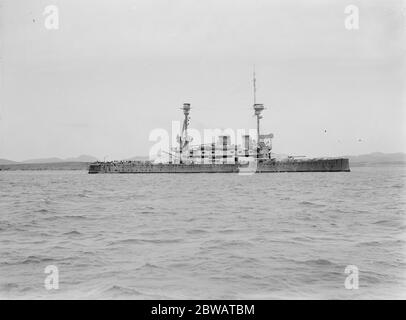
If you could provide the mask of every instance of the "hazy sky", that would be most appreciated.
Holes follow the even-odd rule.
[[[405,84],[406,14],[406,1],[368,0],[364,1],[320,0],[316,1],[220,0],[1,0],[1,27],[0,158],[19,160],[42,157],[65,157],[90,154],[102,159],[107,154],[110,160],[148,154],[153,143],[147,139],[154,128],[170,129],[172,120],[181,120],[180,107],[184,101],[192,104],[191,123],[194,128],[254,128],[252,86],[252,66],[257,65],[258,102],[265,103],[263,132],[274,132],[274,152],[298,155],[327,156],[374,152],[406,152]],[[345,17],[344,8],[351,4],[357,5],[360,11],[359,30],[347,30],[344,25]],[[59,10],[59,30],[45,29],[43,10],[48,5],[56,5]]]

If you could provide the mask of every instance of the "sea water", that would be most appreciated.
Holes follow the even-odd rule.
[[[62,299],[239,299],[326,298],[331,299],[406,298],[406,246],[405,191],[406,167],[392,166],[355,167],[348,173],[272,173],[243,176],[236,174],[110,174],[90,175],[83,171],[0,171],[0,298],[7,299],[35,298]],[[46,283],[48,266],[56,267],[58,286],[49,288]],[[357,275],[357,286],[346,287],[346,278]],[[357,274],[345,273],[347,265],[355,269]]]

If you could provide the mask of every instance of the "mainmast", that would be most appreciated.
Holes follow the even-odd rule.
[[[253,78],[253,85],[254,99],[254,103],[253,107],[255,111],[255,115],[257,118],[257,146],[258,144],[257,151],[257,156],[258,158],[259,149],[260,129],[260,119],[262,119],[262,117],[261,113],[264,109],[264,106],[265,105],[256,103],[256,80],[255,67],[254,65]]]
[[[185,143],[187,141],[188,131],[187,133],[189,122],[189,118],[190,110],[191,108],[189,103],[184,103],[182,108],[184,115],[184,120],[182,134],[182,136],[184,132],[185,139]]]

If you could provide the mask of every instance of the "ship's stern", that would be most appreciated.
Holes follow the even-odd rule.
[[[89,172],[89,174],[93,174],[100,173],[101,171],[101,164],[99,163],[91,163],[89,166],[88,174]]]

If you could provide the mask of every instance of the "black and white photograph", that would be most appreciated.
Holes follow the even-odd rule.
[[[31,0],[0,0],[0,300],[131,300],[156,301],[146,312],[156,320],[163,316],[257,315],[256,300],[405,300],[406,289],[406,0]],[[190,309],[174,301],[207,301]]]

